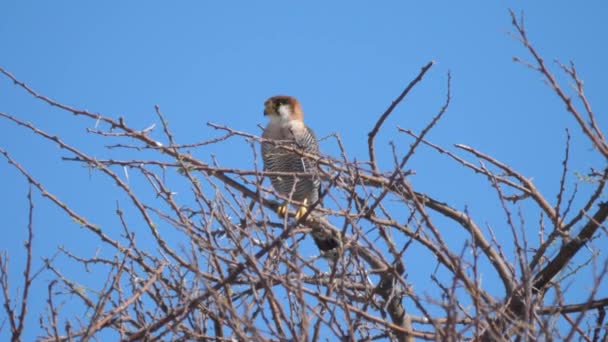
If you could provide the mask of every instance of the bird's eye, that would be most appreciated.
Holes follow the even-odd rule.
[[[283,99],[277,99],[274,104],[275,110],[277,110],[278,111],[280,107],[285,105],[286,104],[288,103]]]

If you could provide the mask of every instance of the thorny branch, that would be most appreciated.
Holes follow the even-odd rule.
[[[86,133],[108,140],[107,151],[122,152],[121,157],[91,154],[13,113],[0,112],[1,118],[62,149],[61,160],[82,165],[109,178],[127,201],[117,203],[115,214],[120,233],[100,227],[48,189],[12,152],[0,147],[4,160],[30,183],[28,235],[21,296],[15,295],[9,274],[7,253],[0,256],[0,282],[6,319],[0,322],[0,336],[8,326],[12,340],[19,340],[27,327],[28,303],[40,272],[52,277],[47,284],[46,314],[40,316],[40,340],[48,341],[99,338],[109,331],[124,342],[153,339],[278,341],[287,340],[414,340],[527,340],[554,335],[598,341],[608,299],[601,297],[608,264],[595,250],[594,239],[605,239],[608,204],[601,202],[608,173],[608,165],[590,166],[591,192],[579,190],[586,184],[570,183],[569,155],[574,151],[569,133],[554,204],[527,175],[472,146],[456,144],[453,152],[428,140],[428,134],[446,113],[451,99],[451,77],[449,73],[445,102],[421,132],[398,128],[414,140],[403,155],[393,144],[394,167],[382,170],[377,160],[374,140],[388,117],[434,65],[431,60],[378,118],[368,137],[369,162],[352,161],[338,134],[332,137],[341,152],[339,156],[309,154],[292,145],[281,147],[316,161],[323,181],[323,206],[316,202],[305,216],[294,221],[294,211],[280,217],[275,214],[279,202],[290,199],[275,193],[264,181],[266,176],[287,174],[262,171],[256,163],[249,168],[230,167],[194,156],[209,146],[241,142],[250,148],[255,161],[261,136],[218,124],[207,124],[221,135],[199,142],[179,143],[159,106],[154,109],[159,123],[138,130],[124,120],[72,107],[42,95],[1,67],[0,73],[36,99],[72,115],[72,120],[90,120],[93,126]],[[421,151],[420,146],[427,146],[481,177],[498,196],[497,205],[503,209],[511,241],[500,241],[495,234],[500,222],[481,224],[468,209],[460,210],[410,183],[410,157]],[[105,283],[92,289],[67,276],[56,256],[44,259],[43,270],[33,273],[33,190],[98,239],[101,249],[85,257],[60,246],[57,253],[87,272],[106,272]],[[533,62],[514,59],[541,73],[600,155],[608,157],[608,147],[574,64],[557,66],[572,79],[581,109],[566,94],[526,35],[523,23],[511,12],[516,37],[532,56]],[[587,301],[569,303],[566,289],[568,274],[556,279],[562,271],[572,269],[572,275],[587,267],[593,273]],[[329,235],[340,242],[339,253],[326,260],[307,251],[307,232]],[[539,239],[525,230],[530,223],[518,205],[538,213]],[[73,318],[63,311],[67,298],[78,303],[69,311],[80,310],[87,315]],[[436,261],[435,270],[422,270],[418,260],[425,258]],[[495,277],[501,291],[488,287],[483,277]],[[590,249],[588,261],[577,266],[574,259]],[[159,128],[166,144],[151,138]],[[145,184],[154,196],[149,196],[135,183]],[[562,321],[570,328],[565,330],[556,323]],[[455,242],[454,231],[463,238]],[[418,273],[428,277],[420,283]]]
[[[431,61],[424,65],[416,78],[411,81],[397,98],[396,98],[379,118],[376,123],[372,129],[368,134],[368,146],[370,161],[371,166],[373,171],[378,171],[378,168],[375,153],[374,144],[374,140],[384,122],[388,117],[394,110],[404,99],[413,88],[417,84],[422,80],[424,76],[430,68],[434,65],[435,61]]]

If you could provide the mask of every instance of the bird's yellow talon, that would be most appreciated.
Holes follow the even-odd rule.
[[[297,211],[295,216],[296,220],[300,219],[302,217],[307,213],[308,209],[307,208],[308,200],[306,197],[303,202],[303,205],[299,207]]]
[[[302,217],[306,214],[308,210],[307,210],[306,206],[301,206],[297,211],[295,216],[296,220],[300,219]]]
[[[286,203],[279,205],[277,209],[277,213],[279,216],[283,216],[287,211],[287,203]]]

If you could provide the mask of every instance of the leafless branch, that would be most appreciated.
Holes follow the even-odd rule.
[[[28,196],[29,212],[22,288],[16,293],[9,273],[7,252],[0,253],[0,284],[6,321],[0,321],[0,335],[6,325],[13,340],[20,340],[30,327],[26,325],[38,281],[46,290],[46,307],[40,315],[39,340],[58,341],[101,339],[109,332],[122,341],[160,340],[275,341],[300,340],[466,340],[487,341],[498,340],[575,339],[600,341],[607,303],[603,289],[608,264],[596,245],[604,245],[608,204],[601,202],[608,176],[608,166],[589,162],[587,174],[574,183],[571,176],[578,135],[592,143],[598,156],[608,157],[608,146],[574,63],[557,65],[573,82],[576,99],[572,102],[529,40],[522,21],[511,12],[516,38],[531,55],[531,61],[515,60],[542,75],[581,131],[567,133],[561,165],[547,166],[561,175],[549,191],[512,166],[463,142],[446,148],[431,141],[428,133],[444,116],[452,100],[451,73],[447,75],[446,93],[436,112],[420,132],[398,127],[412,143],[406,150],[393,143],[386,157],[394,162],[389,167],[380,167],[374,141],[388,118],[422,80],[435,62],[428,62],[380,116],[368,135],[369,163],[355,161],[337,133],[327,137],[323,143],[336,143],[340,155],[315,154],[222,124],[207,123],[216,136],[203,141],[185,142],[172,131],[169,115],[154,107],[155,122],[136,129],[126,119],[75,108],[41,94],[1,67],[0,73],[35,100],[59,109],[52,114],[91,123],[86,135],[104,143],[102,152],[89,153],[85,143],[69,144],[64,131],[54,134],[16,114],[0,111],[0,119],[46,144],[60,147],[59,161],[110,180],[117,199],[108,216],[115,221],[111,228],[102,228],[54,192],[12,150],[0,147],[7,164],[30,184]],[[213,157],[199,158],[207,148],[239,143],[254,161],[261,142],[270,143],[314,161],[323,183],[321,199],[296,221],[294,210],[276,216],[277,206],[291,197],[278,194],[264,182],[267,176],[311,177],[311,172],[293,173],[263,171],[256,160],[249,168],[232,167]],[[447,193],[430,194],[414,180],[415,170],[404,170],[413,156],[424,152],[422,145],[446,157],[455,167],[473,171],[495,195],[489,199],[502,211],[503,220],[483,222],[470,204],[459,207],[446,202]],[[97,239],[99,249],[83,254],[59,245],[53,257],[43,256],[44,268],[35,272],[34,232],[34,193],[43,196],[35,205],[51,205],[74,221],[80,235]],[[586,300],[573,299],[568,280],[592,272]],[[332,237],[338,246],[336,254],[313,249],[309,235]],[[106,281],[93,285],[67,271],[67,266]],[[448,173],[436,181],[453,181]]]

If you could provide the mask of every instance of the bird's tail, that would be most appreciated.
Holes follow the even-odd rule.
[[[314,225],[310,227],[311,229],[311,235],[320,252],[323,257],[334,260],[341,255],[343,248],[339,234],[339,233],[332,229],[330,224],[326,217],[315,215]]]

